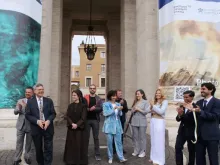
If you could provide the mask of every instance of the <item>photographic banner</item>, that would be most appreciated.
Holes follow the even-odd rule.
[[[182,100],[182,93],[186,90],[190,89],[196,91],[196,99],[200,99],[200,85],[204,82],[213,82],[217,89],[215,97],[220,97],[220,55],[220,0],[159,0],[159,34],[160,44],[159,42],[160,50],[160,75],[159,84],[164,89],[165,93],[169,100],[177,101]]]
[[[0,0],[0,65],[0,91],[1,95],[0,100],[0,108],[14,108],[15,105],[18,99],[24,97],[25,88],[28,86],[33,86],[37,81],[40,50],[40,42],[42,9],[41,0]]]

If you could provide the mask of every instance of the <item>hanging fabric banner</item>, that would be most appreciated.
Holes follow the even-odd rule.
[[[41,18],[42,20],[42,7],[41,0],[0,0],[0,65],[0,91],[1,95],[0,100],[0,108],[13,108],[15,105],[18,99],[24,97],[24,91],[27,86],[33,86],[37,81],[40,50]]]
[[[196,99],[200,98],[200,85],[204,82],[212,82],[217,88],[216,95],[220,96],[219,86],[220,80],[220,0],[159,0],[159,16],[160,60],[160,78],[159,82],[161,87],[164,88],[166,94],[169,100],[173,100],[175,101],[182,100],[182,95],[183,91],[190,89],[194,90],[196,93]]]

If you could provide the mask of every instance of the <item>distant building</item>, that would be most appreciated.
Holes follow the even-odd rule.
[[[95,84],[97,87],[97,94],[104,99],[105,97],[106,77],[106,48],[104,44],[101,44],[97,45],[97,51],[94,60],[90,61],[88,60],[86,55],[84,51],[84,45],[82,44],[77,48],[79,49],[80,59],[80,65],[78,66],[72,66],[71,83],[71,85],[79,85],[80,89],[82,90],[83,94],[88,94],[89,92],[89,85],[91,84]]]

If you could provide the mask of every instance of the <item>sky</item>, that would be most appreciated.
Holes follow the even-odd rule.
[[[79,65],[80,63],[80,58],[79,54],[78,47],[82,42],[83,39],[85,44],[86,36],[84,35],[74,35],[72,42],[72,65]],[[105,44],[105,40],[103,36],[95,36],[96,45],[97,44]]]

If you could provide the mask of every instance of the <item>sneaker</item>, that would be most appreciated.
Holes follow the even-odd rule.
[[[112,159],[109,159],[108,163],[111,164],[112,164]]]
[[[146,155],[144,151],[143,153],[138,155],[139,159],[140,158],[146,157],[144,156]]]
[[[121,160],[119,161],[122,163],[127,161],[128,160],[124,158]]]
[[[98,155],[96,155],[95,158],[98,162],[99,161],[101,160],[101,157]]]
[[[139,154],[133,153],[132,152],[132,156],[137,156]]]

